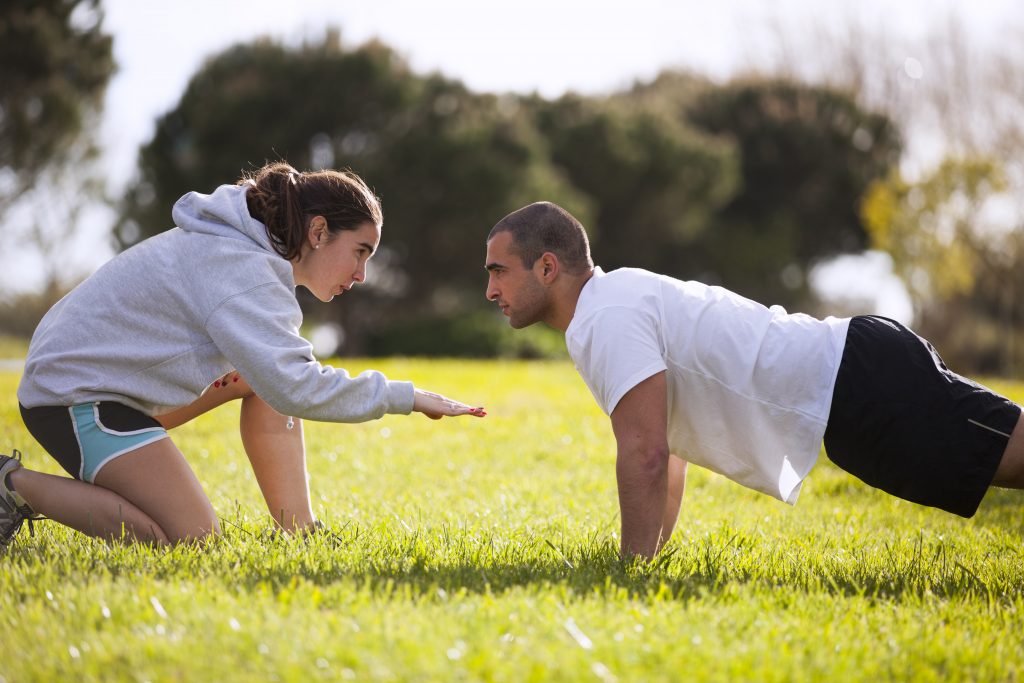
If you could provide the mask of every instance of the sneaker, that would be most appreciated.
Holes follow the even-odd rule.
[[[24,521],[38,518],[32,509],[17,492],[10,488],[8,482],[8,475],[21,467],[21,454],[16,448],[11,456],[0,454],[0,550],[6,548],[17,534]]]

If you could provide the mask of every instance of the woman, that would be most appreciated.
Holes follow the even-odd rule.
[[[309,530],[318,524],[310,507],[301,419],[358,423],[392,413],[421,412],[432,418],[461,415],[483,416],[485,412],[368,371],[356,377],[316,362],[310,344],[298,334],[302,316],[293,289],[300,284],[326,303],[365,279],[366,265],[381,240],[382,213],[378,200],[358,175],[334,171],[302,173],[281,162],[206,195],[190,192],[176,202],[172,214],[176,228],[146,240],[114,258],[55,305],[42,320],[33,337],[18,392],[23,419],[30,432],[74,479],[24,469],[18,457],[0,456],[0,545],[7,545],[25,519],[39,514],[93,536],[165,543],[199,539],[220,532],[217,517],[196,476],[165,431],[232,399],[241,399],[241,439],[275,523],[289,531]]]

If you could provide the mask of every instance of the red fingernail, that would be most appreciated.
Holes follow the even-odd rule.
[[[235,378],[234,376],[233,382],[237,382],[239,381],[239,377],[237,375]]]
[[[220,381],[216,381],[214,384],[215,389],[216,388],[218,388],[221,386],[221,382]]]

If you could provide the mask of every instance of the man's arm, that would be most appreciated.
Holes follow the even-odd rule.
[[[616,468],[622,527],[621,549],[623,556],[640,555],[649,558],[654,556],[663,542],[662,533],[668,495],[667,390],[665,375],[664,370],[639,383],[623,396],[611,414],[611,421],[617,444],[617,457]]]
[[[667,496],[662,525],[661,542],[662,547],[670,539],[679,515],[680,508],[685,486],[685,479],[687,467],[687,462],[674,455],[668,459],[667,486]]]

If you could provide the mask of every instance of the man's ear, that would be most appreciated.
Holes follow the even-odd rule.
[[[539,275],[543,283],[549,285],[553,283],[557,277],[560,271],[560,264],[556,255],[550,252],[545,252],[538,260],[538,265]]]

